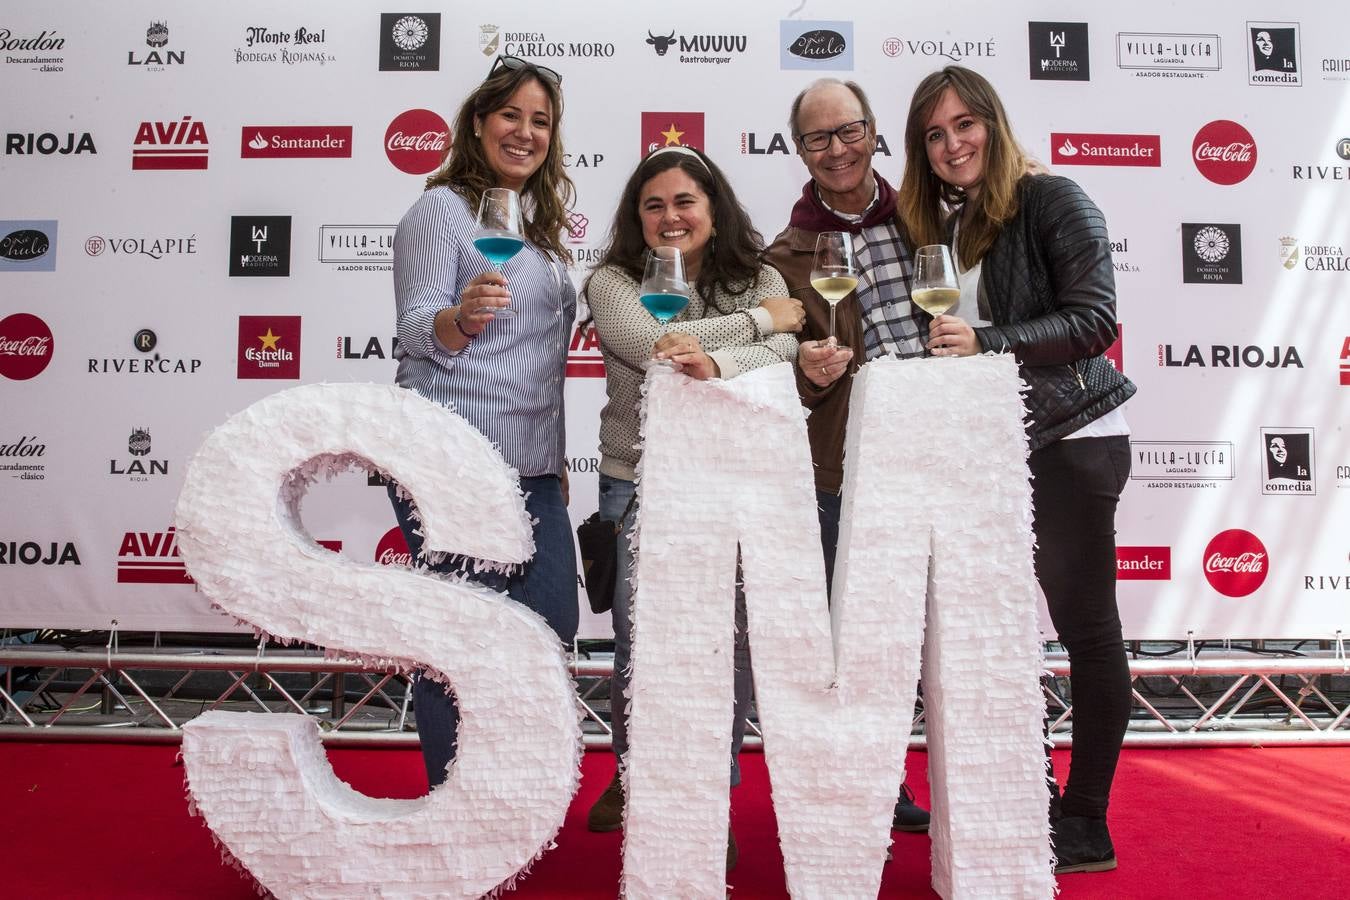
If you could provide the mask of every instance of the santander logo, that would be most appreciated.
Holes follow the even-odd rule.
[[[1069,157],[1078,155],[1078,148],[1066,137],[1061,145],[1058,147],[1056,152],[1063,157]]]
[[[429,110],[415,109],[403,112],[392,121],[385,134],[385,152],[391,163],[401,171],[410,174],[428,174],[439,167],[449,151],[451,140],[449,127],[439,115]]]
[[[1267,551],[1260,539],[1250,532],[1240,529],[1231,529],[1220,533],[1211,540],[1204,551],[1203,567],[1206,578],[1215,590],[1229,597],[1241,597],[1251,594],[1262,585],[1269,571],[1269,561]]]
[[[1080,133],[1051,133],[1051,161],[1059,164],[1080,165],[1146,167],[1159,167],[1161,163],[1160,135],[1137,134]]]
[[[1216,120],[1202,127],[1196,135],[1193,144],[1193,160],[1199,172],[1210,181],[1222,185],[1233,185],[1246,179],[1254,170],[1257,159],[1257,148],[1253,137],[1241,124],[1228,120]]]
[[[248,142],[248,146],[255,150],[262,150],[268,148],[268,142],[261,134],[255,132],[254,138]]]
[[[378,542],[375,554],[375,561],[381,565],[413,568],[413,563],[410,551],[399,527],[395,526],[385,533]]]
[[[40,374],[51,361],[53,350],[53,337],[50,329],[43,320],[34,315],[26,313],[15,313],[0,320],[0,375],[13,380],[28,380]]]

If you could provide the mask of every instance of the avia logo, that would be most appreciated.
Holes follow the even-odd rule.
[[[208,168],[209,141],[204,124],[185,115],[180,121],[159,122],[143,121],[139,127],[133,143],[132,170],[204,170]]]
[[[565,375],[570,378],[605,378],[605,364],[600,348],[600,339],[592,321],[583,329],[579,326],[574,328],[568,351]]]
[[[1171,580],[1171,563],[1170,546],[1117,546],[1117,580]]]
[[[243,126],[241,134],[241,158],[350,158],[352,154],[352,126],[254,126]]]
[[[119,547],[116,566],[118,583],[163,584],[194,584],[178,552],[174,527],[169,527],[166,531],[149,533],[141,532],[126,532]]]
[[[1203,568],[1206,578],[1215,590],[1229,597],[1241,597],[1251,594],[1261,586],[1268,574],[1269,564],[1266,548],[1256,535],[1241,529],[1231,529],[1220,533],[1211,540],[1204,551]]]
[[[1241,124],[1228,120],[1216,120],[1205,125],[1197,133],[1193,142],[1193,161],[1199,172],[1210,181],[1222,185],[1233,185],[1246,179],[1254,170],[1257,159],[1257,148],[1253,137]]]
[[[1157,167],[1161,166],[1160,149],[1160,136],[1139,134],[1061,133],[1051,133],[1052,162],[1061,164],[1080,165]]]
[[[52,332],[44,321],[35,315],[24,313],[14,313],[0,320],[0,375],[13,380],[26,380],[35,377],[43,371],[50,362],[53,354],[53,341]]]

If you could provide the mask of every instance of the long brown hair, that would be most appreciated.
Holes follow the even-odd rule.
[[[485,190],[498,186],[497,177],[488,162],[480,139],[474,136],[476,119],[482,119],[505,106],[517,89],[528,80],[532,80],[542,88],[549,100],[552,112],[550,142],[544,162],[526,181],[522,193],[533,200],[533,212],[523,203],[525,236],[534,244],[565,260],[570,256],[561,238],[566,229],[567,211],[574,201],[575,189],[563,166],[564,153],[561,136],[562,96],[558,85],[538,75],[530,65],[515,69],[505,68],[483,82],[464,100],[455,119],[451,151],[441,168],[427,178],[426,189],[445,186],[463,198],[473,210],[477,209]]]
[[[912,98],[905,129],[906,162],[897,205],[897,217],[918,245],[946,243],[946,217],[950,210],[963,211],[957,249],[963,264],[969,267],[980,261],[1017,210],[1017,182],[1025,175],[1027,159],[1014,137],[1004,106],[990,82],[978,73],[962,66],[949,66],[926,77],[919,83]],[[969,210],[965,191],[940,180],[928,161],[926,142],[927,122],[943,94],[949,87],[986,129],[985,164],[980,191]]]
[[[609,234],[610,243],[598,266],[615,265],[640,283],[644,273],[646,246],[639,211],[641,189],[648,181],[665,171],[678,167],[691,178],[709,198],[714,233],[704,248],[696,287],[704,301],[711,301],[716,288],[734,296],[742,294],[757,282],[763,241],[721,170],[702,152],[688,148],[694,155],[681,152],[658,152],[640,161],[624,187]]]

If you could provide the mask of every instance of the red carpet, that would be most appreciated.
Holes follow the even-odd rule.
[[[1110,821],[1121,865],[1114,873],[1063,876],[1061,898],[1341,898],[1350,893],[1350,749],[1333,748],[1134,750],[1124,753]],[[176,747],[153,746],[0,743],[0,859],[3,863],[3,896],[19,898],[255,898],[251,882],[222,865],[202,820],[188,817]],[[585,810],[610,779],[613,763],[608,753],[587,754],[582,786],[557,843],[513,896],[525,898],[597,898],[617,895],[620,834],[594,835],[585,829]],[[743,755],[744,785],[733,794],[733,819],[742,861],[730,878],[736,900],[786,896],[762,755]],[[425,789],[420,758],[414,751],[344,750],[330,754],[338,775],[369,794],[410,798]],[[881,895],[888,898],[930,897],[927,836],[895,834],[894,861],[887,865]],[[910,786],[926,806],[925,756],[910,754]]]

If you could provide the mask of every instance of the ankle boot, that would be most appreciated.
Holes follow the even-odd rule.
[[[624,811],[624,794],[620,774],[616,771],[613,779],[588,812],[588,829],[593,832],[610,832],[622,828]]]

